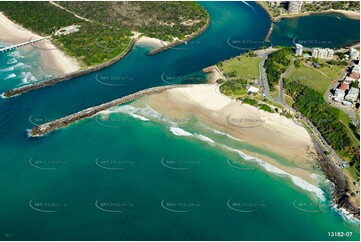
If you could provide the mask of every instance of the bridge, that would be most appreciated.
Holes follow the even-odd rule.
[[[0,53],[4,53],[8,51],[13,50],[20,47],[32,44],[38,42],[43,41],[43,40],[51,38],[51,36],[46,36],[48,37],[42,37],[38,39],[30,40],[26,42],[25,42],[15,45],[10,46],[0,49]]]

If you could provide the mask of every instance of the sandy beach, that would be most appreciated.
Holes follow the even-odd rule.
[[[307,16],[313,14],[338,13],[342,14],[343,15],[348,18],[353,19],[360,19],[360,14],[359,12],[343,10],[339,10],[329,9],[331,10],[327,10],[318,12],[306,12],[295,14],[283,14],[279,16],[273,18],[273,21],[276,22],[280,21],[283,18],[292,18],[296,17]]]
[[[151,108],[162,114],[175,119],[179,118],[183,118],[187,115],[192,114],[196,116],[201,122],[214,129],[228,134],[238,139],[245,140],[247,143],[278,154],[292,163],[296,160],[302,162],[313,161],[315,157],[315,152],[311,138],[305,129],[297,124],[292,120],[274,113],[269,113],[249,105],[238,102],[229,98],[218,92],[216,85],[208,84],[189,87],[172,89],[161,93],[148,96],[138,101],[147,103]],[[243,152],[250,155],[258,157],[274,166],[279,168],[290,174],[295,175],[311,183],[316,184],[318,183],[313,175],[315,171],[287,166],[283,165],[269,157],[257,155],[246,150],[240,150]],[[137,105],[136,101],[133,105]]]
[[[41,55],[41,65],[43,69],[51,73],[56,75],[60,75],[70,73],[79,70],[80,66],[76,60],[66,55],[55,46],[49,41],[45,41],[43,42],[21,48],[37,48]],[[5,43],[18,44],[27,41],[31,39],[41,38],[42,37],[29,31],[14,23],[1,13],[0,14],[0,41]]]
[[[137,40],[136,44],[141,44],[148,45],[159,48],[163,47],[169,44],[169,43],[158,39],[145,36],[142,36]]]

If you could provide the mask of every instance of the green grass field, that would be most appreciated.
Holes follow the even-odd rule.
[[[321,60],[318,62],[324,66],[321,67],[317,69],[319,70],[329,77],[333,80],[335,80],[341,75],[342,71],[342,67],[336,65],[332,65],[328,64],[325,60]]]
[[[295,81],[301,84],[306,85],[315,90],[323,94],[327,91],[331,83],[331,80],[330,80],[326,77],[317,71],[310,67],[307,67],[303,65],[301,67],[297,68],[293,68],[289,73],[286,78],[289,81]]]
[[[232,58],[232,59],[222,62],[222,64],[218,66],[225,76],[228,77],[233,78],[250,80],[259,78],[260,74],[259,70],[259,66],[261,61],[261,57],[251,57],[244,55],[241,56]],[[230,76],[229,74],[231,73],[234,72],[236,76]]]

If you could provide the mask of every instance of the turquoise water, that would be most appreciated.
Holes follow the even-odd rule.
[[[0,202],[0,239],[5,240],[199,240],[359,240],[358,225],[345,220],[328,206],[330,199],[326,192],[326,202],[321,202],[315,195],[294,184],[290,178],[265,171],[264,167],[229,149],[241,148],[275,157],[278,155],[216,133],[204,127],[195,119],[175,123],[148,110],[142,116],[153,119],[147,121],[134,118],[129,111],[113,113],[107,118],[100,115],[77,123],[43,138],[27,139],[26,130],[36,125],[65,115],[148,87],[173,83],[204,83],[207,77],[199,71],[205,67],[259,45],[264,45],[262,40],[267,33],[270,23],[264,11],[254,3],[245,4],[234,2],[201,2],[211,14],[211,24],[208,30],[187,45],[152,56],[144,55],[152,48],[148,46],[136,46],[126,58],[107,69],[50,87],[32,92],[13,98],[0,100],[0,155],[0,188],[2,195]],[[189,136],[176,136],[169,130],[174,124],[193,134]],[[352,237],[328,237],[328,232],[353,232]],[[1,69],[7,62],[10,57],[1,58]],[[219,144],[227,145],[228,149]]]
[[[13,51],[5,53],[0,55],[0,81],[1,79],[0,92],[2,93],[11,89],[21,86],[52,78],[52,74],[45,72],[38,64],[41,57],[39,53],[36,48],[26,47]],[[0,43],[0,48],[2,48],[11,45],[8,43]]]

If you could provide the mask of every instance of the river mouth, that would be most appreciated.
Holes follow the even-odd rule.
[[[231,154],[213,147],[210,140],[200,136],[196,140],[176,135],[164,124],[170,120],[162,119],[160,123],[150,122],[139,117],[122,114],[106,117],[96,117],[80,121],[56,133],[40,139],[26,139],[22,133],[42,121],[53,120],[108,101],[151,87],[165,85],[161,78],[173,84],[179,81],[192,81],[193,75],[205,67],[239,54],[244,51],[227,45],[227,38],[237,44],[246,44],[250,41],[262,41],[269,28],[269,17],[254,3],[249,3],[257,12],[240,2],[200,2],[211,13],[211,24],[203,34],[196,38],[189,50],[168,50],[153,56],[146,56],[149,48],[137,45],[123,60],[101,71],[9,99],[0,99],[1,114],[0,142],[3,194],[0,204],[2,229],[13,238],[21,240],[72,240],[278,240],[298,238],[328,240],[327,231],[354,231],[353,240],[358,238],[357,226],[346,222],[326,205],[320,204],[308,193],[279,177],[274,177],[259,169],[257,163],[245,161]],[[172,121],[191,126],[197,121],[185,116]],[[177,134],[181,133],[179,129],[172,129]],[[195,81],[207,82],[206,78]],[[302,168],[308,164],[300,163]]]

